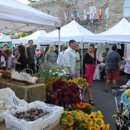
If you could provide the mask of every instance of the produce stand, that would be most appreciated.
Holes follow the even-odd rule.
[[[49,130],[60,130],[60,122],[58,120],[56,123],[51,126],[49,126],[51,127],[47,129]],[[7,130],[9,129],[6,129],[5,125],[6,124],[2,123],[0,125],[0,130]]]
[[[15,93],[18,98],[23,99],[29,103],[37,100],[42,101],[44,101],[46,98],[46,93],[44,88],[43,87],[44,84],[42,83],[38,83],[26,86],[24,86],[20,85],[5,81],[5,80],[0,79],[0,89],[2,88],[6,88],[8,87],[12,89]]]

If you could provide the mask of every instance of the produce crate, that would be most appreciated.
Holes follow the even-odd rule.
[[[28,104],[25,100],[21,100],[18,98],[16,96],[14,92],[14,91],[9,88],[3,88],[5,89],[0,89],[0,100],[4,101],[6,104],[7,105],[13,105],[13,104],[20,107],[26,106]],[[4,112],[2,113],[0,113],[0,122],[3,122],[4,120],[3,116]]]
[[[60,119],[61,115],[63,112],[63,107],[60,107],[58,106],[45,104],[44,102],[36,101],[31,103],[28,106],[11,111],[13,112],[8,111],[5,113],[4,114],[5,121],[6,127],[7,129],[14,130],[46,130],[53,124]],[[11,114],[15,114],[17,112],[21,112],[26,111],[30,108],[34,108],[43,109],[43,111],[45,111],[50,112],[50,113],[34,121],[26,121],[22,119],[18,119]]]

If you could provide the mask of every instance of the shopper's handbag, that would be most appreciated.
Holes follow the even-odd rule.
[[[100,66],[96,65],[95,72],[94,73],[93,80],[100,80],[100,78],[99,67]]]

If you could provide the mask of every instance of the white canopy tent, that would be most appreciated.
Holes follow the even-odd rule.
[[[59,19],[57,18],[44,13],[29,6],[19,2],[15,0],[0,0],[0,32],[3,33],[7,33],[18,32],[22,31],[23,32],[27,32],[35,30],[39,30],[39,29],[43,28],[44,25],[49,26],[59,26],[60,24]]]
[[[96,35],[93,37],[90,36],[89,39],[90,41],[94,41],[93,40],[97,42],[111,42],[109,43],[116,42],[130,42],[130,24],[124,17],[121,21],[111,28],[106,31]]]
[[[12,40],[10,37],[10,36],[4,34],[0,36],[0,42],[11,42]]]
[[[84,42],[86,41],[89,42],[87,38],[90,36],[94,36],[95,34],[89,31],[80,25],[74,20],[73,21],[66,25],[62,27],[61,26],[60,33],[60,41],[68,41],[72,39],[76,40],[78,42]],[[58,30],[55,30],[51,32],[46,34],[45,36],[39,37],[39,40],[44,41],[44,40],[47,41],[51,41],[55,42],[59,40],[58,37]],[[85,40],[84,39],[85,37]]]
[[[34,33],[28,36],[18,39],[16,39],[12,40],[12,43],[15,44],[23,43],[26,44],[28,43],[28,40],[33,40],[34,43],[39,44],[40,42],[38,39],[38,37],[43,36],[47,34],[44,30],[41,30],[37,31]]]

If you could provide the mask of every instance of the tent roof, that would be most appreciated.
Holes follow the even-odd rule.
[[[97,35],[130,35],[130,24],[124,17],[121,21],[111,28],[106,31],[99,34]]]
[[[40,30],[38,31],[37,31],[30,35],[25,37],[19,38],[21,39],[16,39],[12,40],[12,43],[16,44],[19,43],[28,43],[28,40],[32,40],[35,42],[33,43],[38,43],[39,41],[38,42],[38,37],[43,36],[47,34],[44,30]]]
[[[0,38],[0,42],[11,42],[12,40],[10,37],[10,36],[3,34],[5,35],[1,35]]]
[[[58,26],[60,23],[58,18],[54,17],[40,11],[33,8],[29,6],[19,2],[15,0],[0,0],[0,32],[6,33],[22,31],[24,32],[28,32],[33,30],[38,29],[42,27],[42,29],[44,25],[49,26]]]
[[[89,39],[89,41],[94,42],[92,41],[99,42],[104,42],[102,43],[107,42],[111,43],[122,42],[130,42],[130,24],[124,17],[121,21],[111,28],[106,31],[101,33],[94,36],[90,36]]]
[[[80,25],[74,20],[73,21],[66,25],[62,27],[61,27],[60,31],[60,35],[61,41],[67,41],[71,39],[74,39],[78,41],[82,41],[82,38],[85,36],[90,36],[95,35],[95,34],[89,31]],[[55,30],[51,32],[46,34],[45,36],[41,37],[38,38],[41,40],[45,40],[58,41],[58,30]]]

